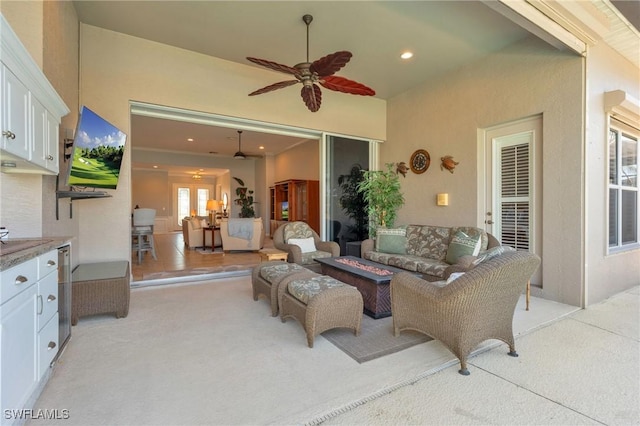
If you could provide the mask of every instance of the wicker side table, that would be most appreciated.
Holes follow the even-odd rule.
[[[128,261],[116,261],[99,263],[81,264],[72,273],[72,303],[71,324],[76,325],[79,317],[98,314],[114,313],[117,318],[122,318],[128,315],[130,296],[130,273]]]

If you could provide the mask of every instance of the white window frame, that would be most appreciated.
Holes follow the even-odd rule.
[[[607,207],[611,203],[610,196],[612,190],[617,192],[617,205],[616,210],[617,214],[616,229],[616,245],[610,244],[610,226],[611,212],[609,206],[607,209],[607,225],[606,240],[607,250],[609,254],[633,250],[640,248],[640,193],[636,176],[636,187],[623,185],[621,177],[622,169],[622,145],[620,142],[621,134],[636,141],[636,170],[638,169],[640,154],[640,130],[639,130],[620,121],[608,114],[607,139],[607,146],[610,142],[610,136],[611,132],[616,132],[618,136],[616,143],[616,157],[618,160],[616,163],[616,182],[611,183],[609,178],[611,171],[611,157],[609,149],[607,149],[607,190],[606,194],[607,202]],[[622,196],[623,192],[636,192],[636,208],[635,212],[636,234],[634,242],[623,244],[622,239]]]

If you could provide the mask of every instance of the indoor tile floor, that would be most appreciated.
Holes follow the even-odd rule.
[[[207,250],[190,249],[185,246],[182,231],[177,231],[165,234],[154,234],[157,261],[152,258],[150,251],[144,254],[142,262],[138,264],[137,252],[132,252],[131,261],[133,282],[152,279],[169,277],[173,274],[178,275],[188,275],[188,271],[194,271],[199,274],[208,269],[212,269],[212,273],[216,269],[232,266],[251,266],[260,263],[260,255],[256,252],[239,252],[223,253],[219,247],[214,254]],[[265,248],[273,248],[272,241],[269,237],[265,237]]]

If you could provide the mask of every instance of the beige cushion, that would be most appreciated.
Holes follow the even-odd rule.
[[[291,238],[288,240],[288,244],[296,245],[300,247],[302,253],[310,253],[316,251],[315,241],[313,237],[309,237],[307,238]]]

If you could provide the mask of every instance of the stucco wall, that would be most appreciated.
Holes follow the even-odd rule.
[[[614,254],[607,254],[608,240],[608,151],[607,118],[604,107],[604,93],[615,90],[623,90],[636,99],[640,99],[640,71],[605,45],[599,44],[590,48],[587,60],[587,86],[588,94],[587,115],[588,119],[586,153],[586,202],[587,206],[586,229],[586,274],[587,304],[595,303],[630,287],[640,284],[640,249]]]
[[[247,97],[251,91],[273,82],[275,73],[254,67],[241,65],[86,25],[81,25],[81,102],[129,134],[129,101],[131,100],[289,125],[382,139],[386,136],[385,102],[379,99],[347,96],[337,93],[323,96],[324,108],[314,114],[305,109],[297,97],[285,90],[261,97]],[[81,206],[80,217],[80,233],[83,246],[82,261],[118,259],[128,258],[129,247],[130,187],[130,150],[127,146],[117,191],[111,191],[113,198],[94,200]],[[94,218],[109,210],[105,225],[99,228],[94,226]],[[237,175],[250,184],[255,182],[255,172]],[[235,198],[235,180],[230,189],[230,199]]]
[[[582,269],[582,133],[582,59],[567,52],[559,52],[538,39],[532,37],[439,79],[430,81],[388,101],[388,136],[380,151],[380,163],[407,161],[416,149],[426,149],[430,154],[432,162],[428,171],[420,175],[409,172],[401,181],[406,203],[399,213],[397,222],[401,224],[468,225],[485,226],[477,223],[478,194],[479,190],[476,180],[478,155],[477,132],[481,129],[538,114],[543,114],[542,183],[543,198],[542,215],[543,288],[537,295],[575,305],[581,305]],[[440,170],[440,158],[451,154],[459,163],[453,174]],[[449,193],[450,205],[445,208],[436,206],[435,195],[441,192]]]

